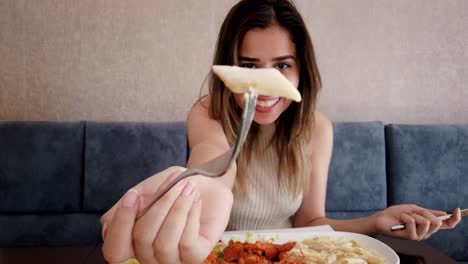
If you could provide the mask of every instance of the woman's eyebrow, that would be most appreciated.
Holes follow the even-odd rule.
[[[296,61],[296,58],[294,56],[290,55],[283,55],[285,56],[281,56],[273,58],[273,61],[280,61],[290,59],[294,59],[292,60]]]
[[[260,60],[257,58],[246,57],[240,56],[239,59],[241,61],[246,61],[257,62]]]
[[[296,61],[296,58],[294,56],[290,55],[286,55],[282,56],[276,57],[271,60],[276,61],[281,61],[289,59]],[[259,62],[260,60],[257,58],[248,57],[240,56],[239,59],[239,61]]]

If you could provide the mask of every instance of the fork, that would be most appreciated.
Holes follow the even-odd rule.
[[[176,184],[183,179],[195,175],[201,175],[214,178],[223,176],[225,174],[237,157],[246,138],[254,116],[255,112],[256,103],[258,95],[253,89],[249,88],[248,91],[243,94],[244,101],[243,106],[244,104],[241,120],[241,126],[235,143],[229,150],[217,157],[203,164],[196,168],[190,169],[183,172],[175,178],[165,187],[159,192],[155,196],[150,202],[137,216],[137,220],[146,213],[155,202],[156,202]]]

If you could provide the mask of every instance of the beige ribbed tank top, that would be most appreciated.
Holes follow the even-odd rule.
[[[273,134],[275,129],[274,125],[260,126],[259,141],[259,148],[265,150],[253,156],[249,166],[246,171],[246,189],[248,196],[244,199],[234,199],[227,230],[251,230],[266,229],[289,228],[293,227],[292,217],[300,207],[302,200],[302,193],[293,199],[289,194],[286,186],[278,186],[277,173],[278,156],[274,148],[268,146],[269,140]]]

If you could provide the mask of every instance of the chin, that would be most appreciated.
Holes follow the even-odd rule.
[[[269,114],[266,115],[261,113],[256,113],[254,117],[254,122],[255,122],[260,125],[266,125],[274,123],[278,118],[279,116],[279,114],[275,115]]]
[[[258,124],[259,125],[266,125],[271,124],[276,120],[269,120],[259,119],[261,120],[254,119],[254,122]]]

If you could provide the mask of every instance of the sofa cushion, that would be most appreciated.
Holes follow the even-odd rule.
[[[99,222],[100,214],[65,213],[49,214],[36,214],[30,213],[28,214],[0,214],[0,247],[23,246],[67,246],[90,245],[96,245],[102,242],[101,233],[101,226]]]
[[[386,129],[389,188],[389,204],[398,204],[413,203],[424,207],[446,211],[451,211],[457,207],[468,207],[468,189],[467,185],[468,173],[468,126],[457,125],[388,125]],[[441,249],[447,254],[459,260],[468,260],[468,252],[466,248],[468,244],[468,222],[463,220],[455,230],[440,231],[427,241],[437,248]]]
[[[333,123],[334,133],[334,141],[333,152],[329,170],[327,189],[326,208],[328,212],[351,211],[370,211],[385,208],[387,204],[385,160],[385,150],[384,127],[381,122],[362,122],[350,123],[346,122],[340,123]]]
[[[42,211],[53,212],[60,211],[64,212],[71,211],[78,211],[80,207],[82,166],[83,160],[83,122],[7,122],[0,122],[0,211],[7,212],[35,212]]]
[[[182,122],[162,123],[140,123],[122,122],[118,123],[106,122],[86,122],[85,159],[84,198],[83,211],[106,211],[130,188],[150,176],[173,165],[185,166],[187,158],[187,141],[186,128]]]

